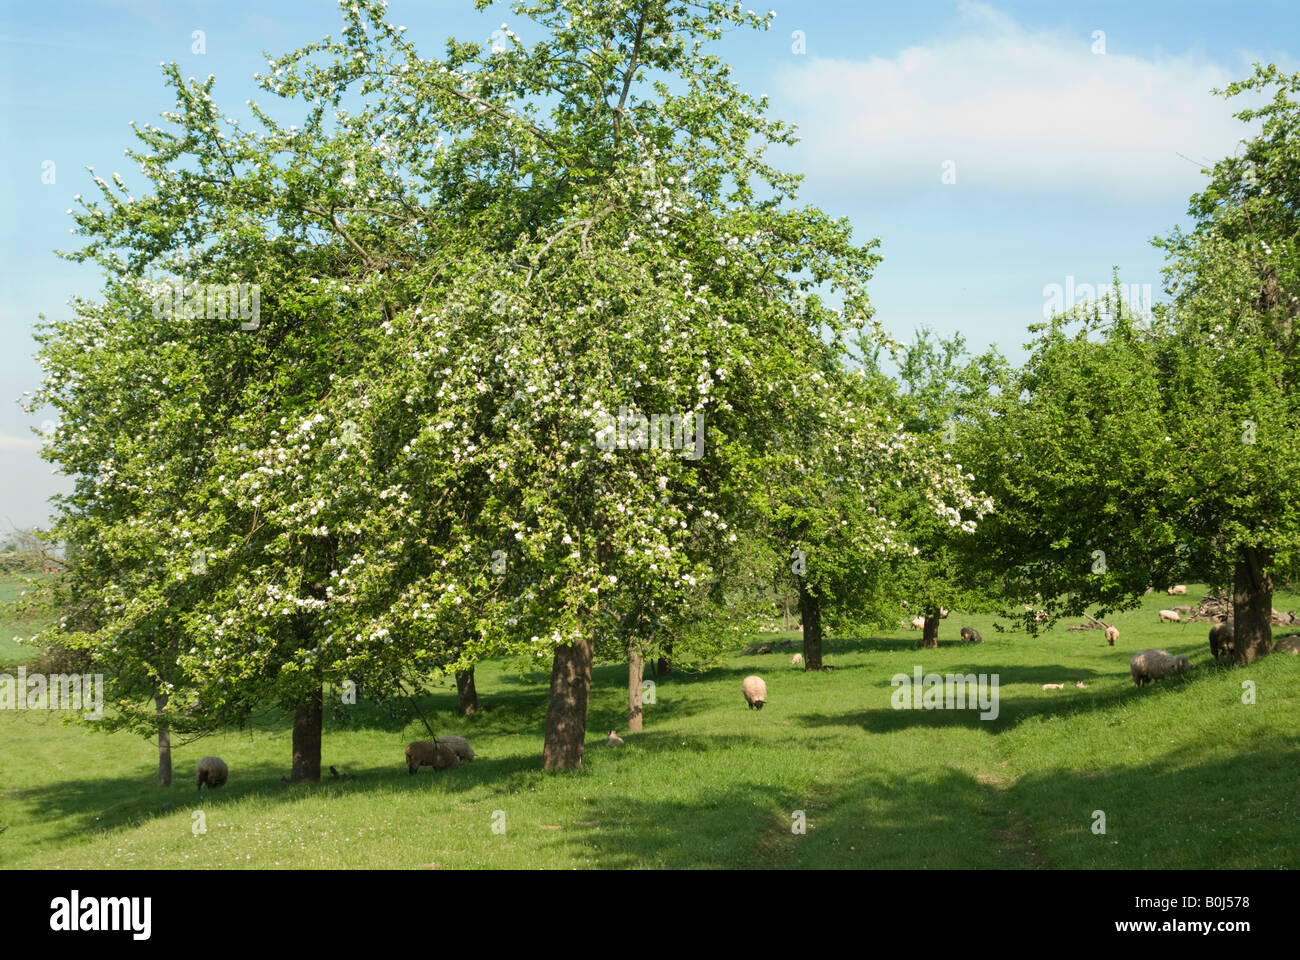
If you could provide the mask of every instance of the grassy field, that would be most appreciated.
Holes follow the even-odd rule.
[[[0,617],[0,666],[25,662],[35,655],[35,651],[30,647],[21,645],[15,642],[15,637],[27,638],[38,631],[43,625],[38,619],[26,619],[16,620]],[[30,577],[0,573],[0,610],[20,596],[27,588],[24,581]]]
[[[1280,655],[1236,671],[1210,662],[1206,624],[1159,625],[1155,610],[1174,601],[1162,594],[1147,598],[1142,610],[1110,618],[1122,630],[1118,647],[1108,647],[1101,632],[997,633],[988,618],[953,616],[942,624],[939,650],[916,650],[917,632],[829,642],[830,673],[806,674],[788,664],[795,646],[767,656],[734,654],[712,671],[662,679],[640,735],[625,732],[625,667],[596,670],[584,772],[544,776],[539,769],[548,677],[486,663],[477,673],[483,712],[471,718],[454,717],[455,684],[434,688],[425,702],[438,732],[467,735],[480,758],[451,772],[407,775],[403,747],[424,732],[358,704],[342,719],[327,717],[324,761],[355,777],[343,782],[288,786],[289,718],[267,715],[251,731],[231,732],[175,748],[176,784],[166,791],[152,786],[157,750],[144,738],[61,725],[59,714],[0,711],[0,867],[472,868],[495,867],[1275,868],[1300,866],[1300,660]],[[927,671],[999,674],[1000,715],[986,722],[974,711],[892,710],[890,677],[918,665]],[[1147,645],[1189,655],[1196,669],[1139,691],[1128,678],[1128,656]],[[228,760],[232,779],[222,790],[195,794],[194,763],[211,752]],[[745,709],[741,678],[756,671],[766,678],[770,701],[761,713]],[[979,627],[987,642],[966,647],[956,640],[963,623]],[[624,732],[625,748],[602,746],[611,727]],[[1254,681],[1256,703],[1242,704],[1244,680]],[[792,833],[795,811],[804,811],[806,834]],[[1276,598],[1279,610],[1300,607],[1295,595]],[[1097,810],[1105,813],[1105,834],[1092,832]],[[200,813],[207,833],[194,832]]]

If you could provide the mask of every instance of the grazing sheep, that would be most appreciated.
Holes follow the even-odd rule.
[[[473,761],[475,754],[465,738],[454,735],[446,735],[439,738],[439,743],[445,745],[453,750],[461,762]]]
[[[1300,636],[1287,636],[1277,641],[1272,651],[1273,653],[1300,654]]]
[[[1140,651],[1131,658],[1130,668],[1134,683],[1140,687],[1145,684],[1186,670],[1191,666],[1187,656],[1174,657],[1165,650],[1146,649]]]
[[[977,643],[983,643],[983,637],[977,629],[970,627],[963,627],[960,632],[960,636],[963,641]]]
[[[759,677],[754,674],[745,678],[742,683],[742,691],[748,705],[751,709],[761,710],[767,698],[767,692],[765,682]]]
[[[925,625],[925,617],[918,616],[911,620],[911,627],[915,629],[923,629]]]
[[[622,746],[624,743],[623,739],[618,736],[615,730],[610,730],[606,745],[611,747]]]
[[[1181,622],[1181,618],[1178,612],[1173,610],[1164,609],[1159,611],[1159,621],[1162,623],[1167,622],[1172,622],[1176,623]]]
[[[205,756],[197,763],[196,782],[197,789],[201,789],[206,784],[210,789],[224,785],[228,778],[228,768],[226,764],[221,758],[213,756]]]
[[[1212,655],[1217,659],[1231,657],[1235,649],[1234,638],[1234,621],[1228,620],[1212,627],[1209,634],[1209,642]]]
[[[1176,585],[1171,587],[1167,591],[1168,595],[1185,595],[1187,592],[1187,587],[1184,585]]]
[[[803,664],[804,660],[802,653],[797,653],[792,656],[791,663],[793,665],[799,665]]]
[[[406,760],[409,773],[414,775],[422,765],[433,766],[436,771],[452,769],[460,765],[460,758],[453,748],[440,742],[428,741],[417,741],[409,744],[406,750]]]
[[[1119,637],[1119,632],[1117,628],[1113,626],[1108,626],[1105,631],[1105,635],[1109,645],[1114,646]]]
[[[1063,689],[1064,685],[1063,683],[1049,683],[1042,686],[1042,690]]]
[[[756,653],[759,654],[770,654],[774,652],[774,646],[770,643],[764,643],[757,648]]]
[[[748,655],[756,653],[757,647],[755,646],[747,646],[741,649],[741,653],[744,655]]]

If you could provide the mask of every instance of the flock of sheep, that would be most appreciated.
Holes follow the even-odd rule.
[[[409,774],[415,774],[421,766],[431,766],[437,771],[449,770],[474,759],[475,753],[465,737],[447,735],[435,740],[411,742],[406,749],[406,762]],[[1191,664],[1186,656],[1173,656],[1166,650],[1148,648],[1134,654],[1130,662],[1130,674],[1138,687],[1189,669]],[[197,787],[215,788],[226,784],[229,774],[227,765],[220,757],[208,756],[199,760],[196,777]],[[1232,619],[1213,626],[1208,637],[1214,659],[1230,658],[1234,648],[1234,627]],[[768,698],[765,680],[755,674],[742,680],[742,692],[749,709],[761,710]],[[1282,638],[1275,646],[1274,652],[1300,654],[1300,635]],[[979,630],[964,626],[959,633],[963,642],[983,643]],[[1160,622],[1181,622],[1177,611],[1161,610]],[[1107,626],[1105,632],[1108,644],[1114,646],[1120,635],[1115,626]],[[606,744],[611,747],[622,746],[625,742],[611,729]],[[766,644],[767,649],[745,648],[744,653],[773,652],[772,645]],[[1186,593],[1186,586],[1178,585],[1167,590],[1172,595]],[[1064,689],[1065,683],[1043,684],[1043,690]],[[796,653],[791,660],[792,665],[802,665],[802,654]],[[924,627],[924,619],[917,617],[911,624],[918,629]],[[1081,689],[1087,687],[1081,680],[1074,685]],[[946,609],[941,611],[942,618],[949,614]],[[331,773],[338,778],[332,766]]]

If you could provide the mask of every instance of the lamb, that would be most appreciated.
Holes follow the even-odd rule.
[[[430,741],[417,741],[409,744],[406,750],[406,760],[409,773],[414,775],[422,765],[433,766],[436,771],[452,769],[460,765],[460,758],[452,747],[440,742]]]
[[[791,660],[791,665],[799,665],[803,664],[804,660],[802,653],[795,653]]]
[[[1300,654],[1300,636],[1287,636],[1277,641],[1271,653]]]
[[[961,639],[966,642],[980,643],[984,642],[982,636],[977,629],[970,627],[963,627],[960,632]]]
[[[911,627],[915,629],[923,629],[925,625],[925,617],[918,616],[911,620]]]
[[[1063,689],[1064,685],[1063,683],[1049,683],[1043,685],[1042,688],[1044,690],[1059,689]]]
[[[438,743],[443,744],[451,748],[456,754],[460,761],[465,762],[472,761],[475,757],[475,753],[465,738],[454,735],[446,735],[439,738]]]
[[[1181,622],[1181,617],[1177,611],[1167,609],[1159,610],[1159,621],[1163,623],[1168,621],[1176,623]]]
[[[622,746],[624,743],[623,739],[618,736],[615,730],[610,730],[606,745],[611,747]]]
[[[1131,674],[1135,684],[1140,687],[1145,684],[1190,669],[1190,662],[1186,656],[1174,657],[1165,650],[1146,649],[1140,651],[1131,658]]]
[[[228,766],[221,758],[213,756],[205,756],[198,761],[196,776],[196,787],[201,790],[205,784],[211,789],[224,785],[228,779]]]
[[[1209,641],[1211,652],[1215,659],[1226,658],[1231,658],[1235,649],[1234,640],[1234,621],[1228,620],[1212,627],[1209,634]]]
[[[1113,626],[1107,626],[1105,632],[1106,639],[1109,645],[1114,646],[1119,637],[1119,632],[1117,628]]]
[[[1172,596],[1175,595],[1185,595],[1187,592],[1187,586],[1179,584],[1181,585],[1175,585],[1168,588],[1167,593]]]
[[[754,674],[745,678],[742,683],[742,691],[748,705],[751,709],[761,710],[767,698],[767,692],[765,682],[759,677]]]

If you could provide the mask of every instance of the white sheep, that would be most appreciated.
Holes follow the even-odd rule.
[[[1063,689],[1065,684],[1061,683],[1049,683],[1042,685],[1042,690]]]
[[[1277,641],[1272,651],[1274,653],[1300,654],[1300,636],[1288,636]]]
[[[1145,684],[1190,669],[1190,662],[1186,656],[1174,657],[1166,650],[1146,649],[1140,651],[1131,658],[1130,669],[1135,684],[1140,687]]]
[[[1185,595],[1187,592],[1187,586],[1179,584],[1181,585],[1175,585],[1167,589],[1168,595]]]
[[[611,730],[606,742],[607,746],[622,746],[624,743],[623,739],[618,736],[615,730]]]
[[[475,758],[475,754],[472,748],[466,739],[462,737],[454,735],[446,735],[439,738],[438,742],[447,746],[455,752],[460,761],[465,762],[471,761]]]
[[[751,709],[762,709],[767,698],[767,692],[765,682],[759,677],[754,674],[745,678],[742,682],[742,691],[747,703]]]
[[[1118,629],[1113,626],[1106,626],[1105,635],[1109,645],[1114,646],[1120,635]]]
[[[799,665],[803,664],[804,660],[802,653],[795,653],[791,660],[791,665]]]
[[[226,764],[221,758],[213,756],[205,756],[198,762],[196,776],[196,785],[199,790],[206,784],[210,789],[224,785],[228,778],[228,768]]]
[[[460,758],[452,747],[441,742],[427,741],[417,741],[409,744],[406,750],[406,760],[409,773],[415,774],[421,766],[433,766],[436,771],[452,769],[460,765]]]
[[[923,629],[925,625],[925,617],[918,616],[911,620],[911,627],[915,629]]]
[[[1181,618],[1178,612],[1173,610],[1164,609],[1159,611],[1159,620],[1161,623],[1168,622],[1172,622],[1176,623],[1181,622]]]

